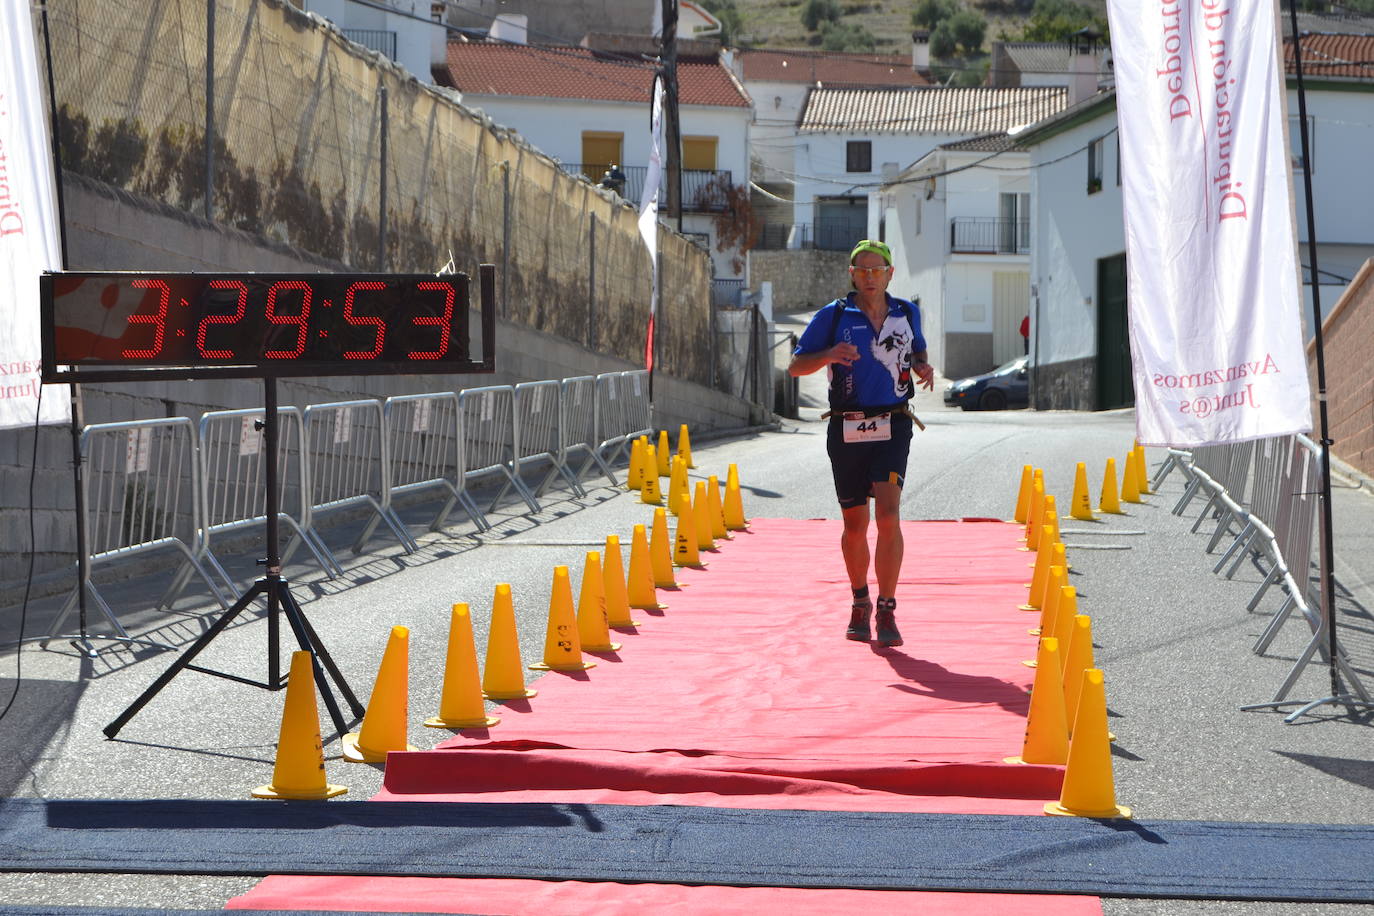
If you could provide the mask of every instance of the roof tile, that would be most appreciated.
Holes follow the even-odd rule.
[[[929,80],[913,69],[910,57],[906,55],[867,55],[847,53],[818,52],[809,50],[751,49],[738,51],[744,79],[761,81],[819,83],[824,85],[901,86],[929,85]]]
[[[1374,35],[1334,34],[1307,34],[1302,37],[1302,62],[1304,75],[1312,77],[1338,77],[1365,80],[1374,80]],[[1284,40],[1284,58],[1286,72],[1293,73],[1295,69],[1292,38]]]
[[[1005,131],[1046,118],[1067,107],[1068,95],[1066,87],[991,88],[985,87],[961,88],[930,87],[926,88],[838,89],[817,88],[811,92],[803,109],[799,127],[800,132],[915,133],[964,134],[975,135]]]

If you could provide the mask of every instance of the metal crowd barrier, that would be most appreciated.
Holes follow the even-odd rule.
[[[388,444],[384,432],[382,403],[373,399],[307,406],[303,415],[307,460],[309,464],[309,497],[306,502],[302,529],[311,533],[333,561],[333,555],[315,529],[315,517],[324,511],[366,504],[374,513],[352,546],[354,554],[360,553],[379,522],[384,523],[409,554],[418,546],[390,510]]]
[[[652,435],[651,411],[647,370],[631,370],[620,373],[624,383],[622,389],[626,441],[630,442],[642,435]]]
[[[582,462],[575,470],[569,467],[574,479],[580,482],[590,468],[595,464],[612,485],[616,485],[614,473],[598,453],[597,422],[597,385],[595,376],[579,376],[565,379],[561,383],[559,428],[565,466],[577,455],[585,455]]]
[[[560,424],[561,411],[560,404],[561,385],[558,381],[547,380],[520,383],[514,386],[513,401],[514,429],[512,475],[517,482],[524,484],[524,465],[546,461],[550,466],[539,484],[532,489],[525,487],[537,499],[557,475],[561,476],[576,496],[587,495],[578,480],[567,468]]]
[[[1225,575],[1228,579],[1232,578],[1249,550],[1268,558],[1271,563],[1282,563],[1282,557],[1274,531],[1270,528],[1283,505],[1290,462],[1295,442],[1292,435],[1259,440],[1255,443],[1250,505],[1248,509],[1238,508],[1237,516],[1243,521],[1243,526],[1214,568],[1213,572],[1219,572],[1230,562],[1230,568]]]
[[[447,490],[448,498],[429,526],[430,530],[440,530],[455,505],[462,507],[480,532],[491,527],[466,490],[462,412],[455,392],[390,397],[384,403],[383,416],[390,447],[390,492],[392,496],[432,488]]]
[[[78,546],[88,560],[87,570],[63,605],[44,644],[62,630],[83,589],[91,596],[120,639],[132,641],[90,576],[94,566],[171,546],[183,554],[183,562],[156,608],[170,607],[188,582],[185,567],[198,574],[222,608],[229,608],[225,597],[197,559],[202,552],[201,483],[194,427],[188,417],[88,425],[80,437],[79,448],[82,456],[86,543]]]
[[[490,386],[460,391],[458,397],[462,414],[463,444],[467,467],[465,477],[470,480],[493,475],[502,475],[504,482],[486,511],[492,511],[508,491],[513,488],[533,512],[540,512],[540,506],[535,498],[515,476],[512,469],[515,437],[514,392],[512,386]]]
[[[205,412],[199,423],[199,448],[203,489],[201,558],[222,577],[236,595],[240,591],[210,548],[213,536],[266,524],[266,459],[262,408]],[[343,572],[314,533],[307,532],[300,523],[306,512],[305,497],[309,490],[309,465],[303,453],[303,419],[299,408],[280,407],[277,414],[279,432],[277,462],[279,486],[279,520],[292,530],[292,539],[283,552],[283,566],[299,545],[304,544],[329,579]]]

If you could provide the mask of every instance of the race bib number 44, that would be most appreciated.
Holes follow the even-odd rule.
[[[843,440],[847,443],[879,441],[887,441],[891,438],[890,419],[886,414],[880,416],[851,418],[847,416],[843,419]]]

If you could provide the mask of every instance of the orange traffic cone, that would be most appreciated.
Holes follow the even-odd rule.
[[[742,497],[736,463],[731,463],[728,467],[726,491],[724,500],[723,513],[726,527],[730,530],[742,530],[749,526],[743,510]]]
[[[610,534],[606,539],[603,564],[603,587],[608,627],[621,628],[639,626],[638,621],[631,620],[624,563],[618,537]]]
[[[1116,480],[1116,471],[1114,459],[1109,457],[1106,461],[1099,505],[1099,511],[1108,514],[1123,514],[1119,501]]]
[[[671,470],[671,454],[669,448],[668,434],[666,430],[660,430],[655,452],[657,475],[661,477],[669,477]]]
[[[486,715],[477,663],[475,645],[468,604],[458,603],[452,606],[446,662],[438,716],[426,719],[423,724],[427,727],[457,729],[489,727],[499,724],[500,718]]]
[[[1049,628],[1044,635],[1053,635],[1060,640],[1060,644],[1067,650],[1069,638],[1073,631],[1073,621],[1078,612],[1077,608],[1076,587],[1071,585],[1062,585],[1057,601],[1055,618],[1051,620],[1047,620],[1046,624]]]
[[[717,475],[709,475],[707,485],[708,513],[711,525],[711,531],[714,539],[733,539],[733,536],[729,534],[724,520],[723,507],[720,492],[720,484]]]
[[[633,530],[630,562],[627,574],[627,597],[629,606],[634,609],[653,610],[666,610],[667,606],[659,603],[657,598],[647,535],[644,525],[636,524]]]
[[[1033,470],[1032,465],[1024,465],[1013,516],[1015,522],[1024,525],[1028,520],[1029,502],[1032,488]]]
[[[659,476],[656,471],[657,466],[656,451],[652,444],[646,447],[642,462],[644,466],[641,489],[641,502],[645,504],[661,505],[663,501],[659,483]]]
[[[686,504],[683,512],[679,515],[674,547],[673,562],[680,567],[703,568],[707,565],[700,557],[694,517],[695,513],[690,505],[690,501],[684,500]]]
[[[1061,765],[1066,762],[1068,753],[1068,735],[1062,688],[1059,682],[1059,641],[1052,637],[1044,637],[1039,640],[1035,679],[1032,691],[1022,752],[1019,756],[1005,758],[1006,763],[1046,764]]]
[[[1072,498],[1071,518],[1090,521],[1094,520],[1091,504],[1091,497],[1089,492],[1085,465],[1082,461],[1076,464],[1074,488]]]
[[[676,516],[681,516],[685,508],[690,510],[690,495],[688,491],[688,478],[686,462],[679,456],[675,455],[672,460],[669,489],[668,508]]]
[[[642,490],[644,474],[644,460],[643,443],[641,439],[637,438],[632,441],[625,486],[627,490],[635,491]]]
[[[1134,444],[1134,450],[1136,457],[1137,485],[1138,492],[1143,496],[1151,494],[1147,468],[1145,449],[1137,440]]]
[[[1095,667],[1092,640],[1091,618],[1087,615],[1077,614],[1073,619],[1065,638],[1067,648],[1064,659],[1065,663],[1062,686],[1065,697],[1065,707],[1069,722],[1074,722],[1080,702],[1083,682],[1082,673],[1086,670]]]
[[[1060,801],[1045,804],[1046,814],[1076,816],[1092,818],[1130,818],[1130,809],[1116,804],[1110,744],[1108,737],[1104,677],[1100,669],[1092,668],[1083,671],[1083,683],[1078,713],[1073,725]]]
[[[1042,478],[1033,477],[1030,502],[1024,537],[1026,544],[1022,549],[1033,550],[1038,546],[1038,529],[1042,523],[1041,518],[1043,511],[1045,495]]]
[[[1135,452],[1129,452],[1126,457],[1120,496],[1121,502],[1134,503],[1141,503],[1137,473],[1135,469],[1136,461]]]
[[[1062,565],[1062,561],[1056,559],[1056,548],[1062,549],[1062,545],[1049,539],[1047,535],[1042,530],[1042,543],[1047,544],[1046,551],[1046,561],[1042,564],[1038,562],[1032,576],[1027,602],[1018,608],[1022,611],[1041,611],[1044,605],[1045,589],[1050,567],[1057,564]]]
[[[1028,631],[1029,635],[1044,636],[1058,636],[1052,629],[1053,623],[1057,618],[1059,605],[1061,600],[1061,589],[1066,576],[1063,566],[1051,565],[1047,575],[1044,600],[1041,611],[1040,625]],[[1035,667],[1038,663],[1036,659],[1022,660],[1029,667]]]
[[[687,424],[681,424],[679,433],[677,453],[683,457],[686,468],[691,469],[696,467],[692,459],[689,431]]]
[[[667,510],[660,508],[655,509],[650,542],[650,557],[655,588],[676,589],[680,587],[675,580],[673,570],[672,547],[666,521]]]
[[[482,690],[487,698],[497,700],[520,699],[534,697],[538,691],[525,686],[510,584],[501,583],[496,586],[490,623]]]
[[[313,676],[313,660],[310,652],[301,650],[292,654],[272,781],[251,791],[252,797],[268,799],[320,800],[346,793],[347,787],[327,783]]]
[[[709,502],[706,491],[706,481],[698,481],[696,485],[695,494],[692,501],[693,527],[697,537],[697,545],[699,550],[710,551],[716,549],[711,525]]]
[[[346,734],[342,740],[343,759],[356,763],[384,763],[389,751],[412,751],[417,749],[407,743],[408,705],[408,627],[393,625],[382,659],[360,730]]]
[[[612,652],[620,649],[622,644],[611,641],[604,596],[604,576],[600,561],[600,554],[596,551],[587,551],[577,610],[578,633],[583,651],[594,652]]]
[[[582,657],[581,645],[573,602],[568,567],[561,565],[555,567],[549,609],[544,652],[542,660],[528,665],[531,670],[580,671],[595,667],[596,662],[587,662]]]

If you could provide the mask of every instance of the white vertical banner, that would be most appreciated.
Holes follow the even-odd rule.
[[[36,419],[42,423],[70,422],[70,401],[56,385],[45,393],[38,416],[40,382],[39,277],[42,271],[60,268],[60,243],[51,154],[44,116],[44,98],[40,86],[30,3],[0,1],[0,111],[0,429],[33,425]]]
[[[659,282],[659,262],[657,254],[657,228],[658,198],[663,176],[664,124],[663,118],[664,98],[663,78],[656,75],[654,80],[651,121],[650,154],[639,208],[638,227],[653,264],[652,291],[645,349],[645,367],[651,371],[653,367],[653,350],[656,310],[660,295]]]
[[[1300,316],[1301,301],[1292,218],[1291,181],[1285,135],[1284,94],[1273,1],[1233,0],[1108,0],[1117,94],[1127,255],[1129,322],[1139,442],[1149,445],[1197,446],[1310,431],[1310,395]]]

